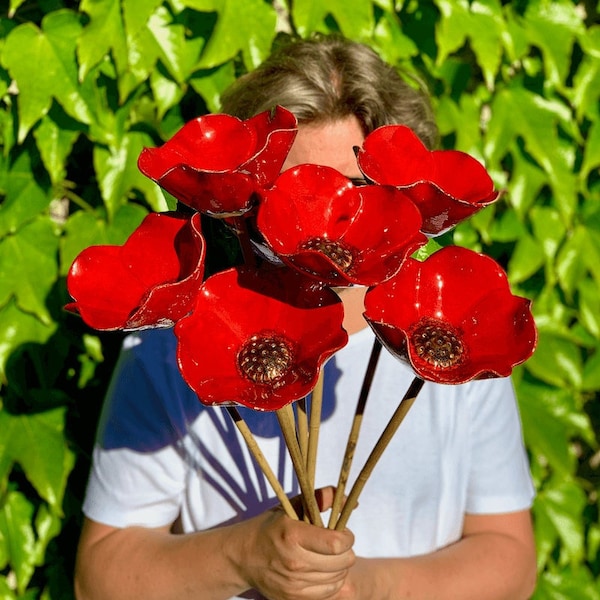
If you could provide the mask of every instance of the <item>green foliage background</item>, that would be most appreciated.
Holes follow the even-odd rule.
[[[0,599],[72,598],[71,580],[83,493],[98,410],[120,342],[119,334],[100,335],[60,309],[67,299],[63,277],[76,253],[94,243],[122,243],[148,210],[165,210],[169,204],[157,187],[138,173],[135,160],[143,146],[160,144],[192,116],[219,109],[218,94],[240,73],[257,65],[285,32],[305,36],[314,31],[340,31],[351,38],[372,44],[387,61],[422,75],[434,97],[444,146],[469,152],[484,161],[504,195],[502,200],[455,230],[453,242],[489,253],[506,267],[515,292],[532,298],[540,333],[539,350],[515,375],[527,444],[538,494],[534,509],[540,576],[535,599],[600,599],[599,450],[596,432],[600,423],[600,30],[596,4],[563,0],[430,0],[425,2],[381,0],[41,0],[11,0],[0,18],[0,528]]]

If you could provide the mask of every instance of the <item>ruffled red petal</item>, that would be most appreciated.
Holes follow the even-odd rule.
[[[218,273],[208,278],[203,285],[194,312],[177,323],[175,330],[178,340],[178,364],[184,379],[204,404],[240,404],[259,410],[276,410],[307,395],[315,386],[322,363],[347,342],[347,334],[342,328],[343,308],[338,296],[330,290],[316,285],[288,268],[260,268],[239,267]],[[261,378],[260,370],[254,379],[245,370],[241,366],[243,352],[252,339],[266,341],[265,352],[269,352],[269,339],[280,353],[274,360],[276,376]],[[260,360],[255,369],[262,369]]]
[[[357,155],[358,165],[366,177],[377,184],[392,185],[403,190],[418,206],[423,216],[423,232],[432,235],[437,235],[444,232],[496,200],[498,196],[491,179],[484,166],[468,154],[453,150],[441,150],[429,151],[409,127],[398,125],[382,126],[368,135]]]
[[[373,285],[391,277],[399,268],[404,258],[425,242],[426,238],[420,233],[421,221],[420,212],[404,194],[389,186],[355,187],[349,179],[330,167],[306,164],[287,170],[276,181],[272,188],[266,192],[259,206],[257,224],[268,245],[284,262],[328,285],[339,286],[354,284]]]
[[[65,307],[79,313],[87,324],[99,330],[134,329],[161,326],[170,326],[189,311],[204,274],[205,247],[200,228],[199,215],[194,215],[191,220],[168,213],[150,213],[122,246],[91,246],[80,253],[71,266],[67,279],[68,290],[74,301]]]
[[[528,299],[512,295],[504,272],[498,264],[489,257],[463,248],[451,246],[438,251],[422,263],[409,258],[394,279],[368,290],[365,301],[365,316],[384,345],[399,358],[409,361],[416,373],[423,378],[440,383],[462,383],[468,380],[509,375],[514,367],[529,358],[535,349],[537,334]],[[427,324],[456,337],[460,351],[456,353],[456,362],[446,365],[434,364],[419,348],[417,333]]]

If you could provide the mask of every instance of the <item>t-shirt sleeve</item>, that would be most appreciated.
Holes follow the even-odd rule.
[[[84,514],[91,519],[115,527],[124,527],[134,525],[157,527],[172,523],[178,516],[186,478],[186,465],[182,441],[189,425],[197,417],[201,404],[180,377],[175,361],[174,340],[170,331],[152,331],[131,335],[126,338],[103,406],[83,508]]]
[[[469,392],[471,460],[466,509],[467,513],[475,513],[479,514],[512,512],[529,508],[532,504],[535,492],[530,473],[528,460],[523,441],[520,417],[511,378],[476,381],[471,386]]]

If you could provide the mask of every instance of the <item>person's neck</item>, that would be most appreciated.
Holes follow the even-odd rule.
[[[335,288],[342,301],[344,308],[344,314],[343,327],[350,335],[363,329],[368,325],[363,317],[364,307],[364,297],[368,288],[362,287]]]

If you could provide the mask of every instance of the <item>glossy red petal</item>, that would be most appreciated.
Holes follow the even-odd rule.
[[[493,182],[483,165],[470,155],[456,150],[441,150],[429,151],[408,127],[397,125],[380,127],[366,137],[362,148],[357,153],[358,165],[366,177],[376,183],[395,186],[402,190],[417,204],[423,216],[423,232],[437,236],[496,200],[498,195],[494,190]]]
[[[211,173],[192,170],[185,165],[173,169],[164,175],[158,182],[162,187],[184,204],[202,213],[217,217],[223,217],[240,215],[248,211],[254,206],[255,201],[256,181],[248,174],[238,172],[226,173]]]
[[[405,257],[426,241],[420,232],[421,220],[420,212],[408,198],[394,188],[377,186],[355,187],[349,179],[330,167],[306,164],[286,171],[277,179],[272,189],[266,192],[259,207],[257,224],[269,247],[286,263],[328,285],[340,286],[352,284],[372,285],[391,277],[398,269]]]
[[[252,159],[244,164],[243,168],[253,174],[258,185],[262,187],[269,187],[278,176],[296,136],[297,132],[297,120],[293,113],[280,106],[276,106],[273,112],[266,111],[255,116],[245,122],[247,127],[255,131],[257,143],[257,152]]]
[[[505,272],[490,258],[463,248],[447,247],[437,252],[422,263],[409,258],[393,279],[368,291],[365,301],[365,316],[385,347],[401,359],[409,361],[420,377],[441,383],[461,383],[473,379],[510,375],[513,367],[525,361],[534,351],[537,335],[528,300],[511,294]]]
[[[269,185],[277,176],[293,142],[297,129],[297,123],[294,114],[278,106],[273,113],[267,111],[245,121],[223,114],[203,116],[189,122],[161,147],[144,149],[138,160],[138,167],[142,172],[183,203],[201,212],[222,217],[241,215],[249,210],[255,202],[255,192],[263,186]]]
[[[92,246],[81,252],[72,264],[67,279],[67,287],[74,301],[67,307],[79,313],[87,324],[97,329],[106,330],[131,328],[134,324],[129,321],[142,307],[147,298],[151,305],[145,318],[141,313],[135,317],[135,328],[160,325],[167,319],[177,316],[180,304],[170,293],[170,302],[156,302],[150,293],[154,287],[188,278],[198,281],[202,279],[204,258],[204,244],[199,229],[199,222],[195,222],[193,235],[185,231],[191,226],[189,220],[166,213],[150,213],[122,246]],[[194,252],[190,254],[190,234],[194,239]],[[164,313],[159,314],[158,308],[164,304]],[[179,251],[184,251],[184,256],[179,255]]]
[[[201,402],[209,405],[238,403],[259,410],[275,410],[306,395],[314,388],[322,363],[347,342],[347,334],[342,328],[343,308],[336,294],[315,284],[286,268],[264,268],[259,270],[242,267],[221,272],[208,278],[203,285],[194,312],[176,324],[175,330],[178,340],[178,363],[184,379],[197,394]],[[250,362],[252,339],[269,357],[266,363],[257,357],[257,364]]]
[[[174,247],[179,263],[180,269],[176,281],[166,281],[152,287],[144,296],[140,306],[126,322],[124,329],[133,330],[153,326],[170,327],[190,312],[194,304],[200,286],[204,277],[205,255],[206,250],[205,241],[202,235],[200,221],[200,216],[197,212],[191,218],[188,225],[182,227],[173,240]]]
[[[256,150],[256,133],[253,128],[249,128],[239,119],[229,115],[215,114],[202,116],[186,123],[176,134],[160,147],[143,149],[138,160],[138,167],[142,173],[155,181],[160,181],[170,170],[184,165],[190,169],[200,171],[218,173],[230,172],[251,158]]]

